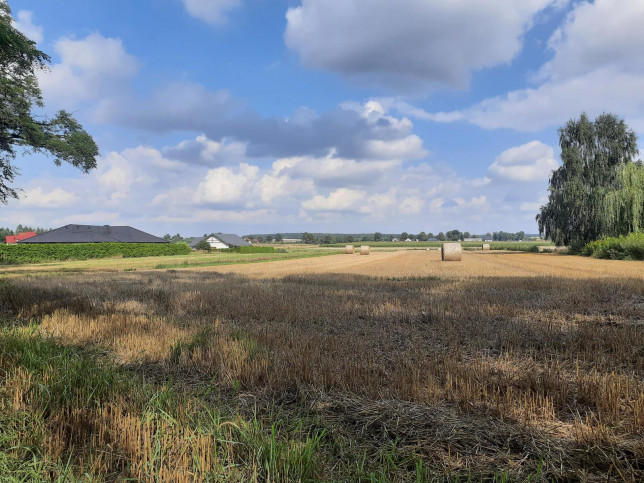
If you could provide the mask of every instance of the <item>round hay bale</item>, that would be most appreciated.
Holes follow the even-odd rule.
[[[441,247],[441,253],[443,261],[461,261],[462,255],[462,248],[460,243],[443,243]]]
[[[369,255],[370,253],[370,247],[368,246],[361,246],[360,249],[360,255]]]
[[[487,251],[491,250],[490,244],[484,244],[482,245],[482,249],[483,251]]]
[[[347,254],[354,254],[354,252],[355,250],[353,245],[347,245],[346,244],[344,253]]]

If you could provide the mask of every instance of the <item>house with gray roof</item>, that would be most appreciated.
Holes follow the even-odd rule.
[[[214,249],[223,249],[242,246],[250,246],[252,245],[237,235],[233,234],[213,233],[212,234],[201,237],[194,238],[190,245],[194,250],[200,241],[204,240]]]
[[[22,244],[74,243],[168,243],[167,241],[129,226],[89,225],[84,225],[70,224],[33,237],[22,240],[17,243]]]

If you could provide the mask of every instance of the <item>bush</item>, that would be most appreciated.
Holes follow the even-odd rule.
[[[28,244],[6,245],[0,246],[0,264],[36,263],[50,261],[79,260],[114,257],[134,258],[138,257],[172,255],[185,255],[192,251],[186,243],[167,244],[155,243],[93,243],[63,244],[53,243],[51,244]]]
[[[200,240],[195,247],[197,250],[201,250],[210,251],[211,249],[211,247],[209,243],[205,240]]]
[[[608,237],[586,244],[582,250],[582,255],[605,259],[634,260],[644,260],[644,233],[632,233],[628,235],[617,237]]]

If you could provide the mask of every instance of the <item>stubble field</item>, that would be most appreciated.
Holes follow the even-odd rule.
[[[644,269],[641,262],[604,261],[551,254],[465,252],[462,262],[440,263],[437,251],[401,251],[277,261],[268,263],[142,272],[19,275],[0,283],[0,309],[3,319],[0,360],[0,472],[24,479],[63,480],[87,474],[98,480],[139,479],[174,481],[459,481],[641,480],[644,475]]]

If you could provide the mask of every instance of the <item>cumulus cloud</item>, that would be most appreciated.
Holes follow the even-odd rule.
[[[568,15],[564,24],[555,31],[547,44],[554,54],[553,58],[542,66],[534,79],[540,85],[510,92],[504,95],[486,99],[466,109],[455,111],[430,113],[398,103],[401,112],[440,122],[465,121],[488,129],[507,128],[529,131],[538,131],[551,126],[559,125],[584,111],[593,116],[605,111],[617,112],[639,131],[644,131],[644,91],[641,87],[644,83],[644,34],[640,26],[644,21],[644,3],[639,0],[597,0],[593,2],[577,2]]]
[[[120,39],[105,37],[98,33],[93,33],[82,39],[62,38],[57,41],[54,47],[55,52],[60,56],[60,62],[54,64],[49,70],[43,71],[38,74],[39,84],[47,100],[56,104],[63,104],[68,107],[75,106],[82,101],[93,100],[118,93],[137,72],[139,64],[135,57],[127,53]]]
[[[36,43],[41,43],[43,40],[43,30],[42,26],[36,25],[33,20],[34,19],[33,12],[25,10],[19,10],[16,15],[15,19],[12,23],[14,27]]]
[[[507,149],[501,153],[489,167],[490,176],[518,182],[540,182],[545,183],[549,179],[551,172],[560,165],[554,157],[554,152],[552,147],[535,140],[520,146]]]
[[[397,1],[389,0],[375,2],[368,0],[302,0],[301,5],[287,9],[285,40],[288,47],[298,53],[305,65],[338,73],[354,81],[397,89],[425,89],[440,86],[463,87],[468,84],[471,72],[477,70],[511,62],[521,49],[524,33],[530,28],[535,15],[556,2],[552,0],[462,0],[457,2],[416,0]]]
[[[56,188],[46,192],[42,187],[34,187],[36,188],[24,190],[23,196],[22,205],[26,207],[43,208],[58,208],[72,205],[78,201],[78,197],[73,193],[60,188]]]
[[[238,169],[234,170],[230,168],[224,167],[213,169],[207,172],[205,179],[198,186],[194,200],[197,203],[208,204],[226,204],[235,203],[245,199],[250,195],[252,186],[257,179],[259,168],[245,163],[241,163]]]
[[[181,0],[189,14],[204,21],[212,25],[218,25],[225,22],[229,11],[241,4],[241,0]]]
[[[366,194],[364,191],[345,188],[338,188],[330,193],[326,196],[322,195],[317,195],[310,199],[301,203],[302,208],[306,210],[319,211],[359,211],[358,203],[364,199]]]

